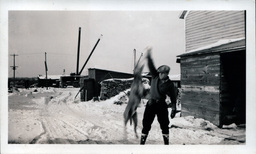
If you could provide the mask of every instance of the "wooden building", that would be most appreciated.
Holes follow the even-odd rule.
[[[245,124],[245,112],[246,102],[245,97],[246,81],[245,83],[246,65],[245,20],[245,11],[192,11],[186,12],[184,11],[181,15],[181,19],[185,19],[186,43],[186,53],[177,56],[180,62],[181,74],[181,92],[182,114],[184,116],[191,115],[199,118],[203,118],[221,127],[224,124],[229,124],[233,123],[240,124]]]
[[[226,39],[232,39],[241,38],[245,37],[245,11],[182,11],[184,12],[180,18],[185,20],[185,30],[186,48],[186,52],[193,50],[218,42],[219,40]]]
[[[65,88],[69,86],[74,87],[80,87],[80,79],[88,78],[86,77],[88,76],[84,76],[73,74],[69,74],[71,75],[64,75],[60,76],[60,86],[61,88]]]
[[[60,85],[59,86],[60,82],[60,75],[48,75],[46,80],[46,76],[44,75],[39,75],[38,77],[38,81],[37,86],[40,87],[59,87]]]

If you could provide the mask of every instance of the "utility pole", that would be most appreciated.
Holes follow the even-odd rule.
[[[143,55],[143,53],[141,53],[140,57],[137,63],[136,64],[135,68],[136,68],[140,61]]]
[[[134,68],[133,72],[134,72],[141,59],[143,55],[143,53],[141,53],[141,54],[138,61],[136,61],[136,56],[137,52],[136,54],[136,49],[134,49]]]
[[[134,70],[136,66],[136,49],[134,49]]]
[[[133,73],[135,71],[136,63],[136,49],[132,50],[134,51],[134,66]]]
[[[14,84],[13,87],[15,87],[15,71],[18,66],[15,65],[15,56],[19,56],[17,54],[13,54],[10,56],[13,56],[13,66],[11,66],[13,70],[13,80]]]
[[[79,71],[79,63],[80,49],[80,39],[81,31],[81,27],[79,27],[79,33],[78,38],[78,42],[77,55],[77,62],[76,75],[78,75]]]
[[[81,74],[83,70],[90,58],[98,44],[101,39],[101,37],[104,35],[101,34],[95,45],[92,50],[90,54],[87,59],[82,68],[78,74],[78,75],[82,75]]]
[[[48,67],[47,66],[47,53],[45,51],[45,65],[46,79],[46,89],[48,89],[48,85],[47,76]]]

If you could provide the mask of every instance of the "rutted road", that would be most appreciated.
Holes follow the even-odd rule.
[[[8,108],[8,143],[11,144],[138,144],[140,140],[135,137],[133,130],[133,126],[127,125],[128,140],[123,140],[123,112],[125,108],[125,105],[117,105],[113,104],[113,100],[107,101],[95,102],[91,101],[87,102],[80,102],[79,98],[74,99],[75,96],[79,89],[71,88],[64,89],[51,89],[47,90],[39,88],[37,93],[32,90],[26,90],[13,94],[9,95]],[[245,128],[238,128],[220,129],[207,122],[202,119],[197,119],[189,117],[184,117],[182,118],[175,118],[171,121],[172,127],[170,130],[170,144],[245,144]],[[163,144],[160,127],[156,119],[154,121],[148,139],[147,144]],[[138,132],[141,132],[142,125],[141,127],[142,116],[144,109],[143,105],[137,109],[138,117]]]

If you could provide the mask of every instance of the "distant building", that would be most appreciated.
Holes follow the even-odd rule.
[[[37,87],[59,87],[60,81],[60,79],[61,75],[47,75],[47,79],[46,80],[46,75],[38,75],[38,82]]]
[[[133,77],[133,74],[129,73],[119,72],[117,71],[107,70],[95,68],[89,68],[88,71],[88,78],[91,78],[96,80],[96,82],[100,82],[107,79],[116,78],[129,78]]]
[[[180,74],[176,74],[174,75],[169,75],[170,80],[171,80],[176,88],[180,88]]]
[[[245,80],[246,68],[246,58],[245,53],[246,49],[245,32],[245,19],[246,11],[182,11],[180,18],[185,20],[185,27],[186,49],[185,53],[177,56],[180,63],[181,73],[181,93],[182,115],[186,116],[190,115],[208,120],[220,127],[225,124],[229,124],[233,123],[240,124],[245,124],[245,111],[246,103],[245,94],[246,84]]]
[[[16,77],[15,79],[11,78],[8,78],[8,88],[9,90],[15,86],[16,88],[26,88],[26,89],[35,86],[33,85],[37,85],[38,81],[38,79],[33,77]],[[14,84],[15,82],[15,85]]]
[[[168,76],[169,78],[173,83],[176,88],[180,88],[180,74],[169,74]],[[152,77],[150,72],[149,72],[147,73],[142,74],[142,76],[150,80],[150,82]]]
[[[86,101],[90,100],[94,97],[98,97],[100,96],[101,88],[100,82],[104,80],[118,78],[123,78],[125,79],[133,77],[133,74],[121,72],[114,71],[101,69],[93,68],[89,68],[88,71],[88,77],[86,78],[81,79],[80,84],[81,82],[81,88],[83,88],[83,90],[81,92],[81,101]],[[121,84],[120,86],[122,86]]]
[[[60,86],[61,88],[65,88],[70,86],[71,87],[80,87],[80,80],[83,79],[88,78],[88,76],[84,76],[73,74],[69,74],[71,75],[61,75],[60,78]]]

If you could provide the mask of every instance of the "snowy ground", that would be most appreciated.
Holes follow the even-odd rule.
[[[122,93],[106,101],[96,101],[80,102],[80,97],[74,98],[79,89],[75,88],[68,88],[64,89],[56,88],[45,89],[37,88],[38,92],[34,92],[35,89],[24,90],[19,88],[19,92],[10,93],[8,97],[8,143],[11,144],[126,144],[139,144],[139,139],[136,138],[133,132],[133,126],[127,125],[128,138],[125,140],[123,137],[123,114],[126,104],[119,105],[113,103],[126,93]],[[224,129],[220,129],[204,119],[197,119],[191,116],[185,117],[181,117],[178,113],[175,118],[170,120],[170,145],[216,145],[229,144],[236,145],[245,144],[245,128],[238,127],[234,124],[230,125]],[[160,127],[156,119],[155,119],[146,144],[161,145],[163,144]],[[142,118],[145,107],[143,103],[137,110],[138,114],[138,133],[140,134],[142,127]]]

